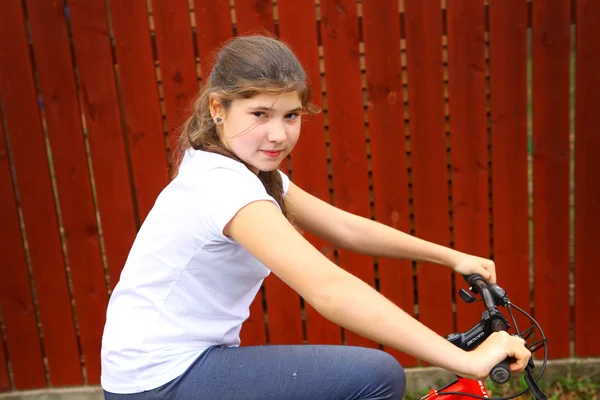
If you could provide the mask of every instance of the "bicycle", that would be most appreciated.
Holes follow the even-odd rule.
[[[480,296],[484,303],[485,309],[479,322],[466,332],[462,333],[453,333],[447,336],[447,340],[466,351],[470,351],[476,347],[494,332],[503,331],[508,331],[511,327],[508,321],[498,308],[498,306],[504,307],[509,313],[517,335],[527,341],[537,327],[542,339],[527,346],[532,354],[544,347],[544,359],[537,378],[533,378],[534,363],[532,357],[527,365],[524,378],[528,388],[510,397],[494,398],[489,397],[487,389],[483,381],[457,377],[456,381],[437,389],[430,390],[421,400],[460,400],[472,398],[494,400],[506,400],[513,399],[529,391],[536,400],[546,400],[547,396],[540,390],[537,384],[546,367],[548,355],[546,344],[547,340],[539,324],[533,317],[510,301],[505,290],[496,284],[489,283],[480,274],[472,274],[464,277],[468,284],[471,292]],[[498,384],[504,384],[510,379],[509,360],[507,359],[494,367],[490,373],[491,380]],[[528,318],[534,324],[521,333],[513,314],[512,307]],[[476,301],[475,297],[463,288],[458,292],[461,299],[468,303]]]

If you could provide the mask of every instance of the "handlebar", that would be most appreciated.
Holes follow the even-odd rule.
[[[489,337],[492,333],[500,331],[507,331],[511,326],[503,314],[498,310],[498,306],[504,307],[508,310],[518,336],[526,340],[536,327],[542,339],[527,347],[532,353],[544,347],[545,351],[544,358],[538,377],[534,379],[532,375],[534,367],[533,359],[530,359],[525,371],[525,381],[529,387],[520,393],[500,400],[505,400],[517,397],[529,390],[536,400],[543,400],[547,398],[539,388],[536,383],[544,372],[548,355],[546,345],[547,340],[541,328],[535,319],[524,310],[511,303],[504,289],[494,283],[489,283],[480,274],[464,275],[472,293],[479,294],[485,306],[485,310],[479,322],[466,332],[462,333],[455,333],[448,335],[447,340],[466,351],[472,350]],[[490,375],[491,380],[498,384],[506,383],[511,377],[509,357],[492,368]],[[520,332],[513,314],[513,308],[527,317],[534,325]],[[460,289],[459,294],[462,299],[468,303],[475,301],[475,297],[464,289]],[[438,394],[457,394],[475,397],[462,392],[438,392]]]
[[[488,315],[484,314],[479,324],[466,333],[467,338],[473,329],[482,333],[478,333],[480,340],[474,343],[467,341],[467,346],[463,350],[469,350],[481,341],[484,340],[494,332],[507,331],[509,327],[508,323],[504,317],[497,309],[497,305],[503,305],[509,301],[504,290],[497,285],[489,283],[479,274],[473,274],[464,276],[472,291],[481,295]],[[509,367],[509,359],[507,358],[492,368],[490,372],[490,377],[492,381],[498,384],[504,384],[510,379],[511,375]]]

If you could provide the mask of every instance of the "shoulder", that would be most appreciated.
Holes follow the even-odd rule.
[[[269,195],[260,179],[242,163],[222,155],[198,150],[191,150],[186,152],[178,175],[173,182],[175,185],[173,189],[179,188],[188,193],[190,201],[203,226],[210,231],[211,235],[223,239],[223,229],[235,214],[242,208],[251,203],[262,200],[267,200],[279,206],[273,197]],[[282,182],[285,191],[289,185],[289,180],[282,174]]]
[[[190,180],[198,185],[204,186],[208,185],[212,186],[216,185],[220,188],[224,189],[229,185],[234,185],[238,190],[243,188],[246,189],[254,188],[262,193],[266,193],[264,186],[256,174],[249,170],[243,163],[220,154],[199,150],[190,149],[186,151],[180,169],[179,174],[183,179]],[[282,183],[284,195],[286,194],[290,185],[290,181],[287,175],[278,170]]]
[[[192,174],[196,175],[201,174],[205,174],[217,171],[221,172],[226,171],[233,171],[251,178],[254,174],[240,162],[231,158],[227,157],[223,155],[202,150],[188,149],[185,153],[179,170],[180,174]]]
[[[236,188],[238,189],[264,191],[264,187],[256,175],[251,172],[244,164],[228,157],[219,154],[198,150],[191,149],[186,151],[177,176],[174,181],[195,192],[202,193],[204,198],[208,194],[213,194],[218,196],[219,192],[227,192]]]

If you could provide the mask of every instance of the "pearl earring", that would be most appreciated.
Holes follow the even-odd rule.
[[[216,121],[217,123],[221,123],[222,119],[221,118],[217,118]]]

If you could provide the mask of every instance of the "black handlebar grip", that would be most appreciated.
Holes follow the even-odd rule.
[[[467,283],[470,287],[473,287],[476,280],[479,279],[483,280],[485,283],[485,280],[482,275],[478,274],[470,274],[468,275],[463,275],[463,277]]]
[[[509,362],[507,358],[505,360],[496,365],[490,372],[490,377],[492,381],[498,384],[503,384],[507,382],[511,377],[511,373],[509,367]]]

